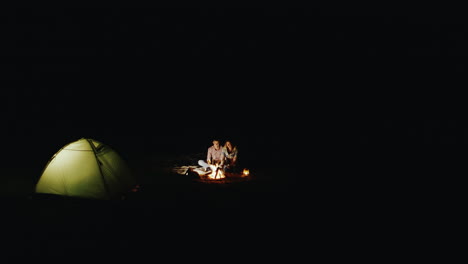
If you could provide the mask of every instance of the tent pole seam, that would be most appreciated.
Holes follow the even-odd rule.
[[[90,145],[93,151],[94,157],[95,155],[96,162],[100,172],[103,182],[104,187],[106,192],[109,199],[111,198],[110,192],[105,178],[103,173],[102,170],[100,163],[96,154],[96,149],[93,144],[91,139],[87,139],[87,141]]]

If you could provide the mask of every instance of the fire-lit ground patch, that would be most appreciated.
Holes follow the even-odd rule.
[[[197,176],[195,180],[199,182],[208,183],[226,183],[244,181],[251,179],[251,175],[249,169],[245,168],[240,172],[226,172],[221,169],[211,165],[211,170],[205,171],[201,166],[191,166],[179,166],[173,167],[172,171],[177,174],[182,175],[195,175]]]

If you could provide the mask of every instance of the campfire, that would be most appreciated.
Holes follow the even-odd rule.
[[[222,179],[226,178],[226,174],[223,169],[222,167],[217,164],[215,165],[210,165],[211,172],[205,175],[209,179],[213,180]],[[250,172],[249,169],[245,168],[244,168],[240,174],[240,177],[245,177],[249,176]]]
[[[219,165],[215,164],[217,165],[210,165],[211,173],[210,173],[207,175],[209,179],[222,179],[226,177],[224,172],[222,168]]]
[[[173,172],[183,175],[189,175],[190,173],[194,173],[199,176],[199,180],[203,182],[212,183],[220,183],[235,182],[241,180],[249,180],[251,175],[250,169],[245,168],[237,172],[225,171],[222,166],[216,165],[209,165],[211,170],[205,171],[202,167],[194,165],[189,166],[172,167]]]

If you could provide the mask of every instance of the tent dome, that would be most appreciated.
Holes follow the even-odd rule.
[[[107,145],[93,139],[82,138],[63,147],[54,154],[45,167],[35,187],[35,192],[38,193],[94,199],[102,199],[107,200],[119,198],[126,194],[137,184],[134,176],[127,164],[116,151]]]

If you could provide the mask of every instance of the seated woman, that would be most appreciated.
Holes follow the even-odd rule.
[[[233,145],[231,141],[227,140],[224,145],[222,149],[223,157],[224,160],[223,165],[224,170],[229,172],[233,172],[237,171],[238,159],[238,151],[237,147]]]

